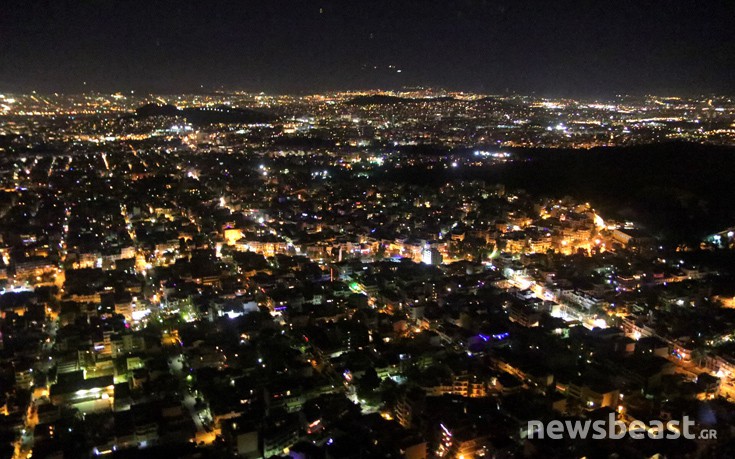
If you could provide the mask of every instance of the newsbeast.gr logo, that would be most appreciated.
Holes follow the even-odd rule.
[[[676,439],[681,438],[690,439],[717,439],[717,433],[715,429],[702,429],[698,433],[694,432],[695,423],[687,416],[683,416],[682,420],[672,420],[665,422],[657,420],[650,421],[648,424],[638,420],[628,423],[615,419],[615,413],[610,413],[607,419],[602,419],[594,421],[588,420],[553,420],[547,423],[536,420],[530,420],[525,431],[521,431],[521,437],[525,436],[529,439],[550,439],[554,440],[565,439],[622,439],[627,435],[632,439]]]

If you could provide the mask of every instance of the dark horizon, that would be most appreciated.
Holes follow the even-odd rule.
[[[463,0],[446,7],[443,2],[410,0],[342,3],[335,0],[294,2],[275,0],[267,2],[157,2],[155,6],[140,2],[4,2],[0,9],[0,90],[16,92],[109,92],[134,90],[159,94],[226,89],[286,94],[374,88],[389,89],[423,86],[482,93],[515,93],[554,96],[608,98],[617,94],[693,95],[714,93],[728,95],[735,93],[735,75],[730,71],[735,58],[735,42],[731,35],[735,3],[717,0],[703,4],[686,0],[670,2],[664,6],[631,1],[587,3],[576,0],[555,2]]]

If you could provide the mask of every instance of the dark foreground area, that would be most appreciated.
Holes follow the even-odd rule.
[[[562,197],[567,195],[590,202],[608,217],[627,219],[639,222],[656,235],[670,240],[691,242],[735,224],[735,189],[732,185],[735,174],[735,148],[674,142],[663,144],[581,150],[541,149],[515,149],[517,161],[482,170],[472,169],[450,169],[415,172],[404,170],[398,173],[401,179],[412,181],[444,180],[453,177],[480,179],[503,184],[512,189],[522,189],[535,195]],[[435,154],[435,150],[428,148],[422,153]],[[421,154],[421,148],[415,152]]]

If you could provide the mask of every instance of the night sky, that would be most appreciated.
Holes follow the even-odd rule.
[[[575,0],[370,0],[360,0],[160,1],[64,0],[32,1],[1,0],[0,5],[0,91],[38,91],[131,90],[171,92],[225,88],[279,92],[313,92],[331,89],[397,88],[420,85],[484,92],[513,92],[577,96],[610,96],[618,93],[697,94],[713,92],[735,94],[735,0]]]

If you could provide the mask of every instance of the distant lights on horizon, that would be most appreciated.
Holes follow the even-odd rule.
[[[474,152],[474,156],[488,157],[497,158],[508,158],[512,155],[511,154],[507,152],[494,152],[481,150],[477,150]]]

